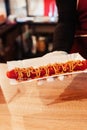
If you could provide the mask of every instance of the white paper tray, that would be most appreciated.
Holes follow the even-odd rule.
[[[15,67],[19,67],[21,68],[26,67],[24,68],[28,67],[32,67],[31,66],[35,68],[40,67],[38,66],[43,66],[48,64],[57,63],[64,63],[68,61],[77,60],[85,60],[79,53],[67,54],[67,53],[60,51],[62,52],[57,52],[56,50],[55,52],[49,53],[45,55],[42,57],[30,59],[15,61],[13,61],[7,62],[8,70],[11,70],[15,68]],[[64,75],[74,74],[78,73],[87,72],[87,70],[83,70],[85,71],[78,71],[74,72],[66,73],[55,75],[50,76],[46,77],[31,79],[30,79],[26,81],[19,82],[13,79],[10,79],[10,84],[14,84],[12,85],[25,82],[30,82],[36,80],[44,79],[44,78],[48,79],[46,78],[52,77]]]

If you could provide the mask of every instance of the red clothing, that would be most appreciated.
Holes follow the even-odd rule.
[[[87,0],[79,0],[78,7],[77,8],[78,14],[79,28],[79,29],[83,31],[87,31]]]
[[[78,6],[77,9],[77,26],[76,33],[75,37],[76,37],[74,42],[76,42],[74,44],[71,52],[79,52],[83,57],[87,59],[87,0],[79,0]]]

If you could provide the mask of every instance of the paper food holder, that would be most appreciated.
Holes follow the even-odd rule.
[[[36,58],[24,60],[16,61],[12,61],[8,63],[8,66],[7,65],[7,64],[0,64],[0,84],[4,95],[7,102],[8,103],[12,100],[13,100],[14,97],[17,96],[18,91],[19,91],[23,92],[27,90],[28,91],[32,91],[31,85],[32,87],[32,85],[35,86],[36,89],[37,85],[36,81],[28,82],[20,83],[22,84],[11,85],[8,78],[7,79],[6,73],[8,69],[8,67],[10,68],[12,69],[13,68],[16,66],[19,67],[17,66],[22,67],[22,66],[25,67],[29,67],[29,65],[32,65],[36,67],[47,64],[52,63],[59,62],[63,61],[61,62],[65,62],[69,60],[79,60],[77,59],[83,60],[83,56],[82,58],[78,53],[70,54],[69,55],[64,52],[61,52],[55,51],[51,53],[49,53],[46,55],[45,55],[41,58]]]
[[[73,78],[73,76],[67,83],[67,80],[63,80],[63,81],[56,80],[52,82],[49,82],[45,81],[44,84],[38,85],[38,81],[36,80],[29,82],[20,83],[15,85],[11,85],[8,78],[7,79],[6,73],[8,69],[8,68],[7,64],[0,64],[0,85],[3,92],[3,94],[7,103],[9,110],[11,114],[19,115],[23,115],[39,113],[43,111],[49,107],[46,105],[51,104],[57,100],[55,99],[59,100],[59,97],[67,86],[72,82]],[[25,67],[32,63],[32,65],[36,66],[37,64],[39,65],[47,63],[54,62],[57,60],[58,62],[64,59],[64,61],[76,59],[75,60],[81,59],[82,60],[84,59],[78,54],[65,55],[61,57],[59,54],[54,53],[46,55],[42,58],[37,60],[38,59],[33,60],[35,59],[20,61]],[[19,65],[19,60],[18,62],[14,60],[11,65],[12,67],[17,64]],[[14,62],[16,63],[14,64],[13,64]],[[59,58],[58,56],[59,55]]]
[[[11,115],[21,115],[25,116],[24,115],[40,113],[43,111],[46,111],[48,109],[48,105],[55,101],[62,92],[63,92],[64,89],[63,86],[61,90],[61,84],[59,87],[58,82],[60,81],[55,81],[55,85],[54,86],[54,81],[49,81],[51,82],[44,81],[44,83],[42,84],[37,84],[39,83],[35,80],[36,81],[22,83],[15,85],[11,85],[8,78],[6,77],[7,65],[8,64],[0,64],[0,83],[2,91],[8,106],[9,111]],[[62,85],[62,82],[61,83]]]
[[[46,105],[50,103],[54,100],[54,96],[55,94],[53,94],[50,98],[50,96],[53,92],[52,87],[53,89],[53,86],[50,87],[51,86],[47,85],[48,87],[47,89],[45,88],[44,83],[41,87],[41,85],[38,85],[37,81],[28,82],[22,83],[16,84],[18,85],[11,85],[9,81],[9,80],[6,75],[7,69],[7,64],[0,64],[0,83],[2,91],[8,106],[9,111],[11,115],[21,115],[25,116],[24,115],[40,113],[44,110],[46,109]],[[56,93],[57,96],[57,91],[59,90],[55,89],[54,89],[54,93],[55,91]],[[46,90],[50,90],[50,89],[52,90],[52,91],[46,92],[48,91]]]

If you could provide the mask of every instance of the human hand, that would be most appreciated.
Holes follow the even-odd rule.
[[[70,75],[64,75],[51,77],[41,79],[37,80],[38,85],[41,85],[45,83],[46,82],[55,82],[55,80],[59,80],[62,81],[66,79],[67,78],[71,78],[72,76],[72,74],[68,74]]]

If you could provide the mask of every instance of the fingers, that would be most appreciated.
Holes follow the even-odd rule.
[[[41,85],[45,83],[46,82],[51,82],[55,81],[55,78],[53,77],[47,77],[49,78],[40,79],[37,81],[38,85]]]
[[[45,84],[43,83],[47,80],[45,79],[39,79],[38,81],[37,79],[37,84],[40,85]]]
[[[69,75],[65,75],[65,77],[70,78],[72,77],[72,74],[67,74]]]
[[[65,77],[63,74],[62,76],[58,76],[58,78],[60,81],[64,80],[64,76]]]
[[[62,81],[66,78],[71,78],[72,76],[72,74],[68,74],[70,75],[63,75],[59,76],[51,77],[40,79],[37,80],[38,85],[42,85],[43,84],[46,82],[55,82],[55,80],[59,80]]]

